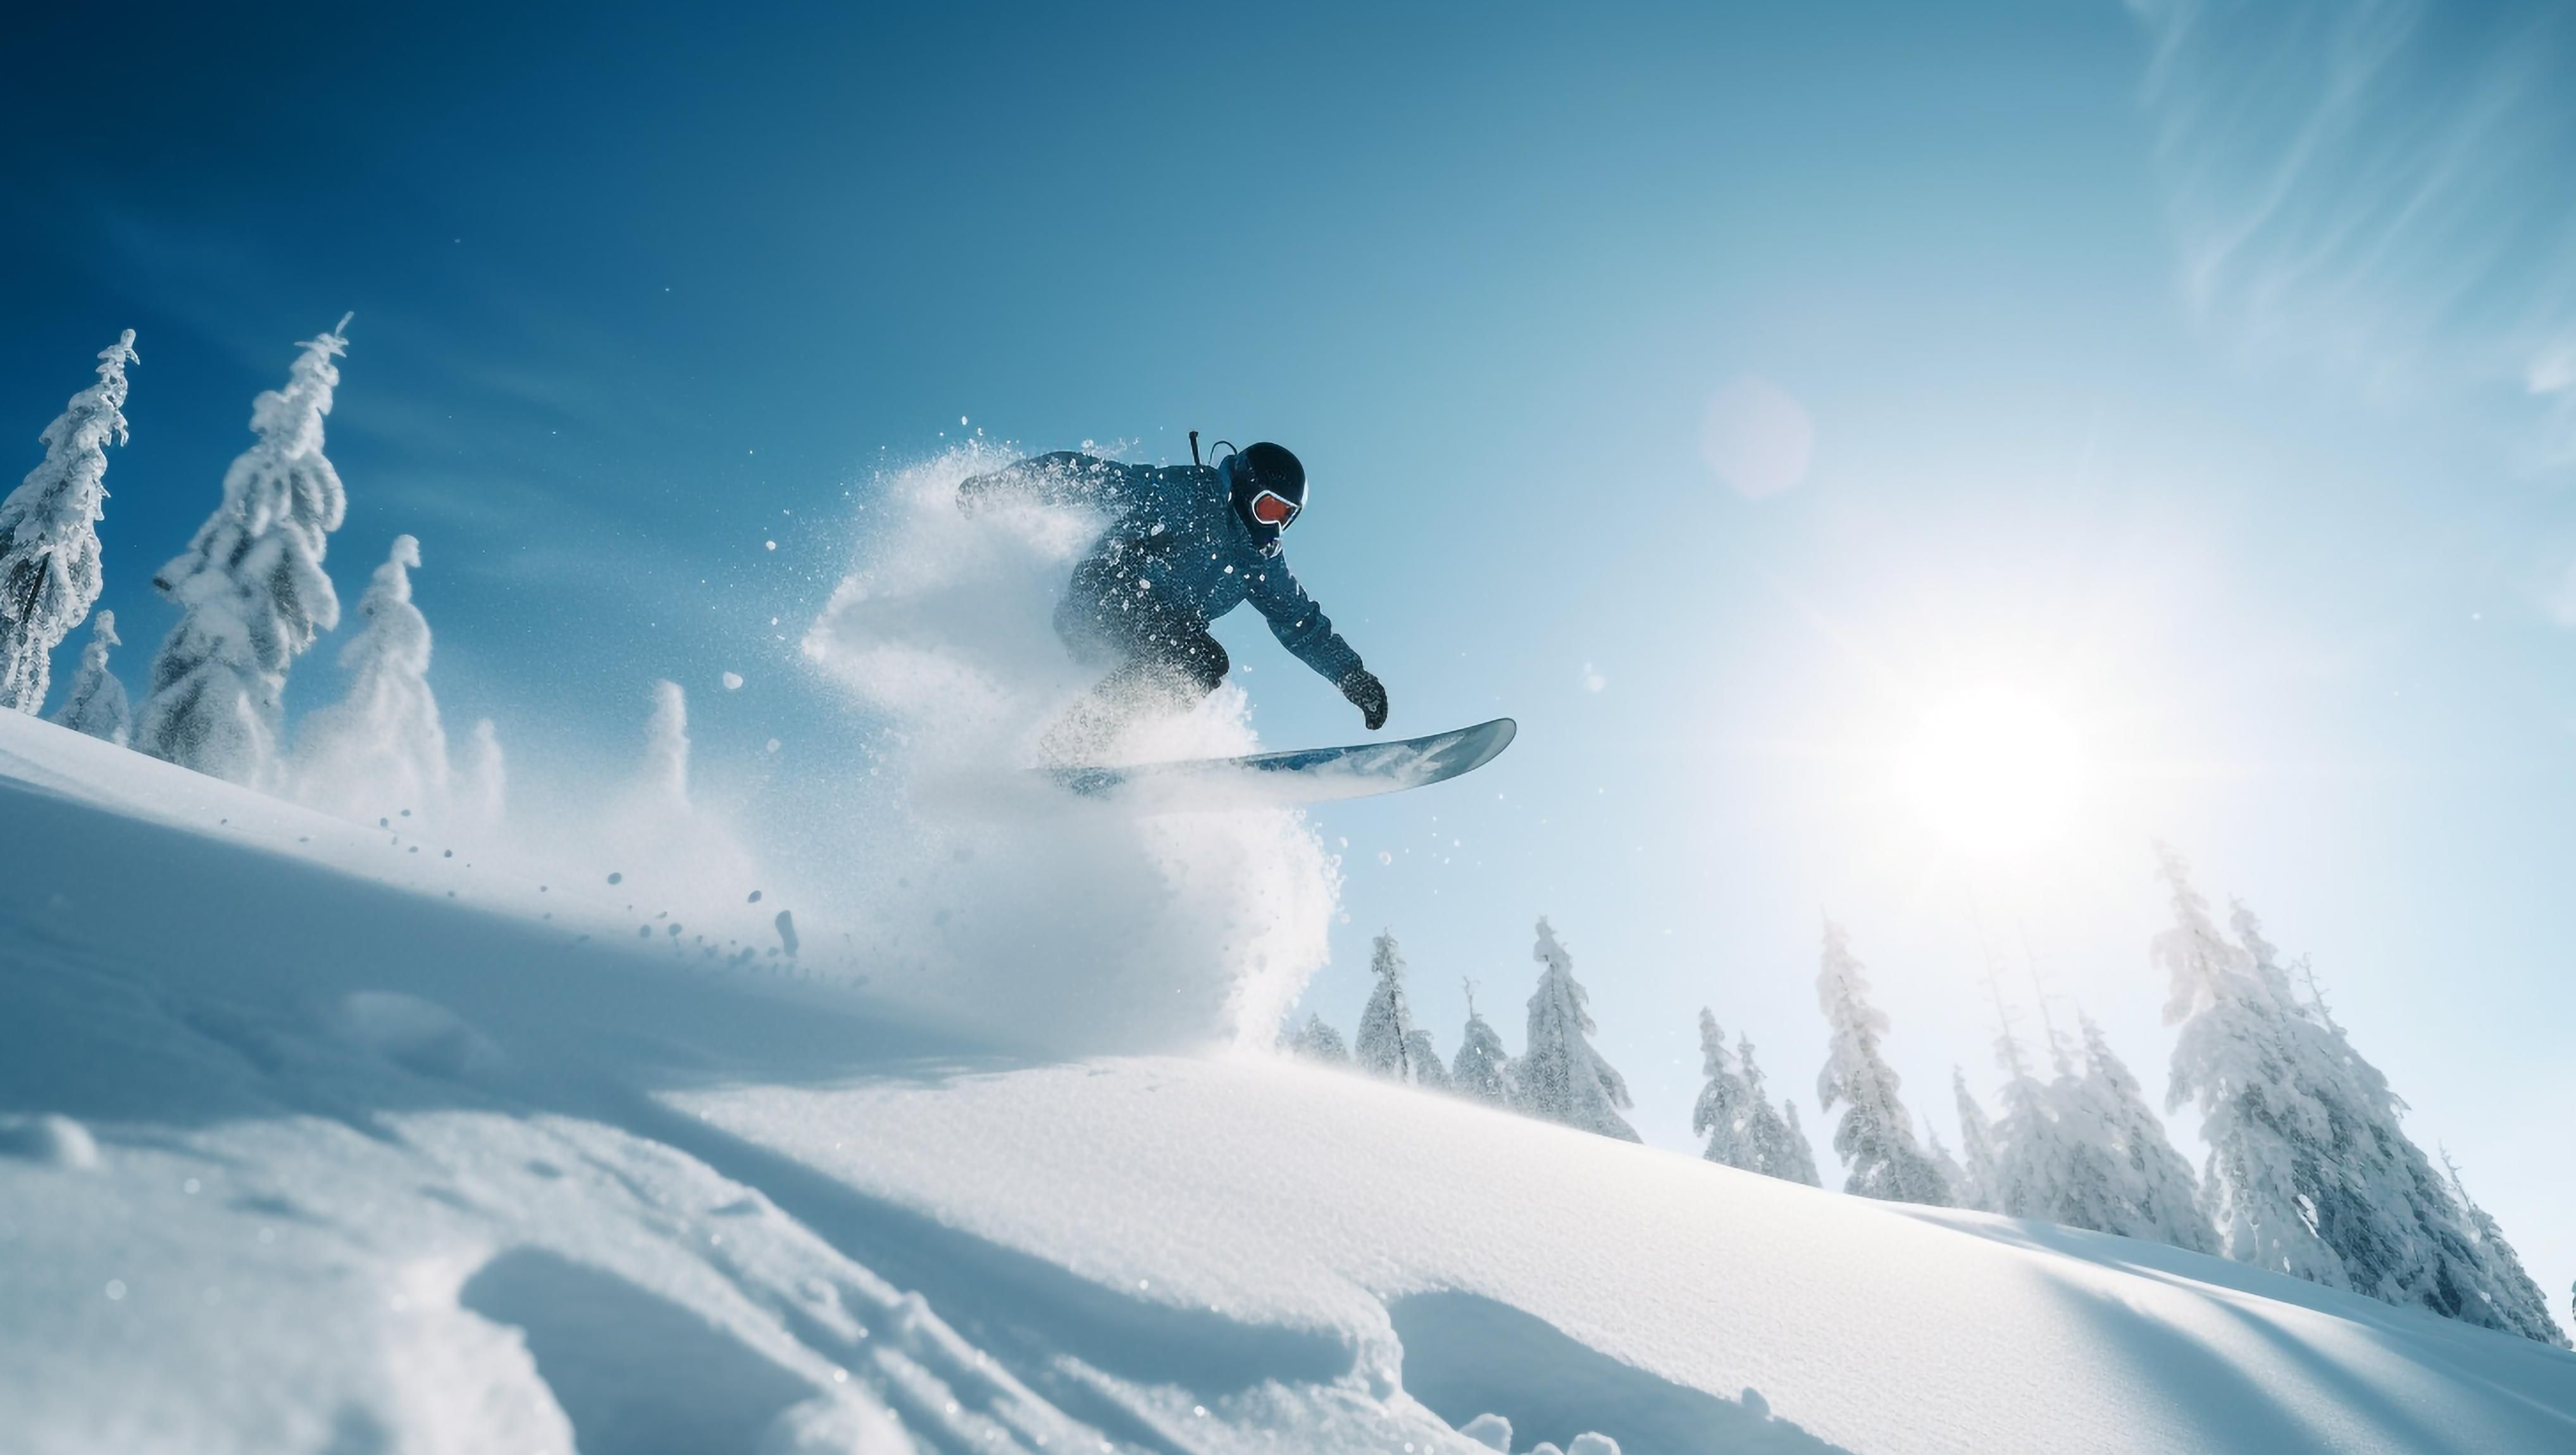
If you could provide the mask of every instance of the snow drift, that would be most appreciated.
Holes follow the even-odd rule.
[[[2576,1355],[2157,1244],[1843,1197],[1267,1055],[1026,1060],[845,981],[723,973],[705,956],[615,933],[623,907],[392,848],[384,837],[13,713],[0,721],[0,1141],[0,1396],[12,1448],[33,1451],[793,1452],[1483,1450],[1842,1452],[2532,1452],[2576,1445]]]

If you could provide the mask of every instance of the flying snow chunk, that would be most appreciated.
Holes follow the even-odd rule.
[[[13,1156],[42,1165],[68,1169],[89,1169],[98,1165],[99,1155],[94,1138],[80,1122],[57,1114],[0,1116],[0,1156]]]
[[[1761,499],[1796,487],[1808,472],[1814,444],[1814,424],[1803,407],[1781,387],[1747,374],[1725,384],[1711,397],[1703,417],[1702,452],[1704,460],[1723,482],[1747,499]]]
[[[1606,677],[1590,662],[1585,662],[1579,675],[1579,681],[1583,690],[1590,693],[1599,693],[1606,688]]]
[[[737,673],[730,671],[721,673],[721,680],[723,687],[727,690],[737,690],[743,686],[745,679]]]
[[[898,1455],[916,1448],[892,1413],[870,1401],[847,1397],[819,1396],[781,1410],[763,1432],[755,1455]]]
[[[357,992],[346,997],[341,1004],[340,1025],[349,1038],[367,1046],[415,1074],[453,1081],[474,1080],[498,1070],[505,1059],[497,1046],[454,1013],[430,1001],[397,992]]]

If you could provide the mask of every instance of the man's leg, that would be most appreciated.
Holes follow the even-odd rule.
[[[1058,628],[1080,655],[1101,655],[1103,648],[1123,659],[1043,737],[1040,751],[1049,762],[1061,765],[1096,764],[1129,725],[1143,718],[1184,713],[1222,683],[1230,667],[1228,655],[1203,624],[1133,611],[1102,610],[1069,605],[1058,614]]]
[[[1229,656],[1204,623],[1159,624],[1134,645],[1128,663],[1120,671],[1134,670],[1162,680],[1151,690],[1171,700],[1170,712],[1185,711],[1221,685],[1230,669]]]

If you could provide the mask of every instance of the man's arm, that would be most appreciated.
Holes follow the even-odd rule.
[[[1366,726],[1373,731],[1384,725],[1388,710],[1385,689],[1290,572],[1283,560],[1274,555],[1254,569],[1247,586],[1247,598],[1263,614],[1280,645],[1338,688],[1362,712]]]
[[[1078,452],[1060,451],[1025,459],[997,471],[970,478],[956,487],[959,509],[971,515],[992,504],[1013,501],[1060,507],[1089,507],[1117,512],[1132,502],[1137,493],[1137,479],[1146,467],[1121,464]]]

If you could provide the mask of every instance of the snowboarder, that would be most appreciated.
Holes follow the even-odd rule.
[[[1307,486],[1302,464],[1285,447],[1263,441],[1226,454],[1211,467],[1192,465],[1160,468],[1120,463],[1073,451],[1041,455],[960,483],[957,501],[969,515],[1002,498],[1105,510],[1113,519],[1098,543],[1077,566],[1054,618],[1057,631],[1078,662],[1111,666],[1107,676],[1047,736],[1044,751],[1056,763],[1091,763],[1138,716],[1182,712],[1221,685],[1231,663],[1209,629],[1213,621],[1248,600],[1264,615],[1281,645],[1338,688],[1375,732],[1388,720],[1387,690],[1292,576],[1280,553],[1280,536],[1306,506]]]

